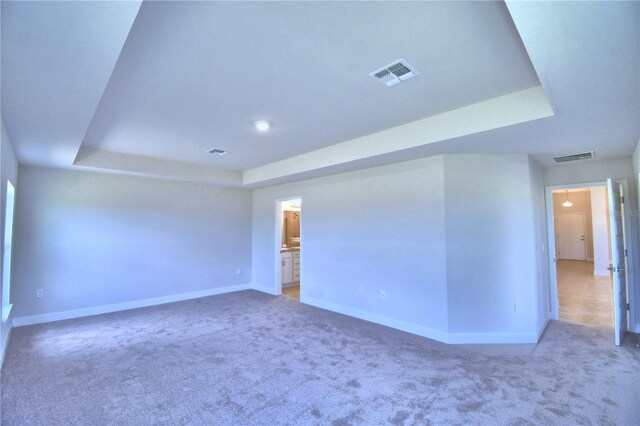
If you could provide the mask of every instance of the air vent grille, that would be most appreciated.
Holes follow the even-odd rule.
[[[420,74],[418,71],[402,59],[400,59],[388,65],[369,74],[372,78],[389,87]]]
[[[557,163],[558,163],[581,160],[592,159],[593,157],[594,152],[592,151],[588,151],[590,152],[585,152],[554,157],[553,156],[553,160]]]
[[[209,149],[208,153],[215,154],[222,156],[227,155],[228,153],[228,151],[221,149],[214,148],[210,150]]]

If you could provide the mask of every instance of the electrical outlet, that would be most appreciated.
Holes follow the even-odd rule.
[[[387,294],[385,290],[381,290],[380,293],[380,298],[384,300],[385,298],[386,300]]]
[[[359,286],[359,289],[358,290],[360,295],[363,295],[364,293],[364,288],[363,286]]]
[[[43,289],[37,289],[36,294],[36,298],[42,298],[43,296]]]
[[[237,268],[236,271],[236,275],[241,275],[242,273],[242,268]]]

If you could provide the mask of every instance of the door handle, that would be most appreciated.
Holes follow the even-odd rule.
[[[623,267],[615,267],[610,265],[607,269],[610,271],[614,272],[618,272],[625,271],[625,268]]]

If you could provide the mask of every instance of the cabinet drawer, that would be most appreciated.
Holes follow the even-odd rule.
[[[300,281],[300,275],[299,271],[294,271],[293,276],[293,281]]]
[[[294,267],[299,267],[300,263],[300,259],[295,259],[294,257],[293,262]]]
[[[298,252],[293,252],[293,257],[294,259],[298,259],[298,261],[300,257],[300,253]]]

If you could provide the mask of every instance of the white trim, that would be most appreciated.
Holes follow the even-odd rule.
[[[5,323],[9,318],[10,317],[13,306],[13,304],[6,304],[2,306],[2,322]]]
[[[552,185],[545,186],[548,235],[549,277],[549,293],[550,318],[557,320],[558,316],[557,281],[557,274],[555,260],[556,249],[555,240],[555,232],[553,208],[553,191],[562,189],[575,188],[608,186],[606,181],[600,181],[596,182],[592,182]],[[635,272],[634,268],[635,256],[633,241],[637,238],[633,233],[630,220],[624,220],[624,227],[625,236],[628,240],[626,249],[628,253],[627,260],[627,282],[628,300],[635,300]],[[623,185],[623,191],[626,202],[624,207],[625,211],[633,207],[629,205],[631,195],[628,188],[628,179],[614,179]],[[629,324],[629,329],[640,334],[640,324],[633,325]],[[628,318],[633,318],[635,315],[635,306],[632,303]]]
[[[255,285],[251,284],[250,289],[269,294],[275,296],[279,296],[275,290],[271,287],[269,287],[261,285]]]
[[[544,321],[537,334],[536,343],[539,341],[545,331],[547,327],[550,322],[550,318],[547,316]]]
[[[553,191],[565,189],[589,187],[607,187],[607,181],[601,181],[597,182],[589,182],[554,185],[549,185],[545,186],[545,193],[547,224],[548,264],[549,262],[549,318],[557,320],[559,317],[558,311],[557,280],[556,255],[557,253],[555,237],[555,219],[553,201]]]
[[[594,270],[593,275],[596,276],[611,276],[610,271],[606,270]]]
[[[222,287],[167,296],[127,302],[113,304],[80,309],[49,313],[31,316],[19,317],[13,319],[13,327],[18,327],[76,318],[84,317],[120,311],[152,306],[181,301],[194,299],[221,294],[251,289],[250,284],[242,284],[232,286]]]
[[[538,343],[537,332],[527,333],[502,333],[498,332],[496,333],[449,333],[447,343],[452,344],[532,344]]]
[[[274,295],[282,295],[282,257],[281,253],[282,243],[283,221],[283,215],[282,204],[289,199],[276,199],[275,203],[276,213],[275,218],[274,259],[275,263],[274,286],[275,291]]]
[[[275,294],[271,291],[266,291],[268,294],[281,295],[283,286],[282,283],[282,258],[281,254],[282,244],[283,220],[283,203],[296,199],[300,199],[302,205],[302,198],[301,194],[296,196],[292,196],[281,198],[277,198],[275,201],[276,214],[275,231],[275,244],[274,248],[275,270],[274,282]],[[300,214],[300,236],[302,236],[302,214]],[[300,249],[301,265],[302,263],[302,245]],[[297,211],[302,212],[302,206]]]
[[[537,343],[548,322],[548,318],[540,331],[531,333],[451,333],[426,327],[416,324],[395,319],[349,307],[328,302],[302,295],[300,302],[313,306],[382,325],[442,342],[450,344],[482,344],[505,343]]]
[[[3,365],[6,353],[7,347],[8,349],[8,344],[10,340],[13,327],[10,326],[7,335],[7,337],[2,348],[0,360],[0,369],[1,371]]]
[[[332,303],[306,296],[301,295],[301,303],[307,304],[316,307],[375,323],[390,327],[396,329],[425,337],[447,343],[447,339],[448,333],[419,325],[383,316],[337,304]]]

